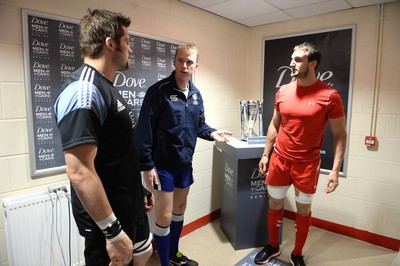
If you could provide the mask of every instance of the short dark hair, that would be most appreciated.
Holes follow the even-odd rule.
[[[321,56],[322,58],[321,52],[318,46],[315,45],[307,42],[305,42],[301,44],[295,46],[293,50],[303,50],[307,52],[308,53],[307,57],[309,62],[315,60],[318,62],[315,68],[316,70],[321,61]]]
[[[80,48],[82,56],[89,56],[93,58],[98,58],[101,54],[102,47],[105,45],[105,38],[110,37],[118,44],[120,44],[120,40],[124,33],[122,26],[127,27],[131,24],[130,18],[119,13],[114,12],[106,10],[100,10],[96,9],[92,11],[93,10],[88,9],[88,14],[83,17],[80,22],[79,29],[79,38]]]

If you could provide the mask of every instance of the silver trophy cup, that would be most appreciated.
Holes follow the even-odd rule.
[[[264,136],[263,121],[263,101],[257,101],[258,112],[259,122],[259,136]]]
[[[256,122],[257,118],[259,114],[259,101],[251,100],[242,100],[240,101],[241,123],[241,140],[246,140],[248,139],[246,138],[258,136],[257,135],[254,130],[254,126]]]
[[[240,102],[240,106],[241,130],[241,135],[240,139],[242,140],[246,140],[245,126],[246,122],[246,107],[247,105],[245,100],[241,100]]]

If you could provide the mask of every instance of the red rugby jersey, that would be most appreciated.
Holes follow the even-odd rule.
[[[305,87],[299,86],[294,82],[283,86],[277,91],[276,95],[275,108],[281,115],[281,122],[275,145],[275,149],[280,155],[289,160],[304,161],[312,161],[319,157],[325,129],[328,119],[337,118],[344,116],[344,110],[341,98],[337,90],[330,87],[322,81],[319,80],[312,85]]]

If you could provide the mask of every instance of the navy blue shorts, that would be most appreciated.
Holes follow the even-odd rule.
[[[193,169],[191,166],[190,168],[175,170],[168,170],[161,168],[157,168],[157,172],[159,180],[161,185],[161,191],[169,192],[173,191],[175,187],[180,188],[186,188],[190,186],[193,182]],[[155,187],[155,189],[160,189],[160,188]]]

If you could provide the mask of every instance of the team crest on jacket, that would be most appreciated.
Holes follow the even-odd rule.
[[[198,99],[197,94],[193,94],[193,103],[194,105],[198,105]]]
[[[173,101],[178,101],[179,99],[177,95],[170,95],[170,100]]]

